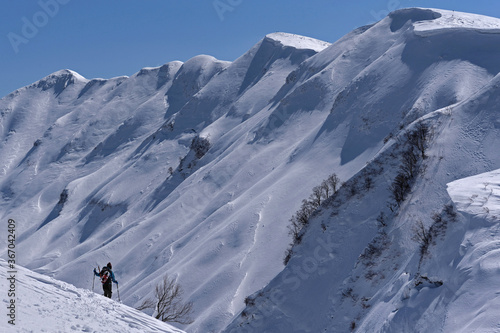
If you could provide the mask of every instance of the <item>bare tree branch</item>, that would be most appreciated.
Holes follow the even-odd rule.
[[[169,279],[168,275],[164,275],[163,280],[155,287],[155,297],[153,298],[147,299],[137,308],[138,310],[155,309],[155,318],[165,322],[176,322],[182,324],[189,324],[194,321],[190,318],[193,306],[192,302],[184,303],[182,301],[183,289],[175,281],[174,279]]]

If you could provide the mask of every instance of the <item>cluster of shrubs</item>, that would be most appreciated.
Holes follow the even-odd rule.
[[[379,174],[383,171],[383,167],[378,170],[364,170],[364,180],[363,184],[358,184],[358,179],[352,179],[347,183],[341,183],[336,174],[331,175],[318,186],[314,187],[311,194],[308,199],[304,199],[300,208],[290,219],[289,232],[293,240],[285,254],[284,263],[286,265],[293,254],[293,247],[301,242],[305,232],[305,228],[309,223],[311,217],[321,205],[328,199],[334,196],[339,187],[345,188],[345,193],[348,198],[356,195],[360,187],[366,190],[372,189],[373,183],[372,174]],[[419,122],[412,131],[409,131],[403,136],[405,149],[402,151],[399,171],[390,187],[392,201],[388,205],[392,212],[401,205],[409,193],[417,175],[422,161],[427,157],[426,154],[430,134],[430,130],[427,124]],[[383,250],[387,248],[390,243],[383,229],[376,239],[367,248],[361,256],[361,262],[367,266],[371,266],[374,264],[373,260],[381,255]],[[377,220],[382,230],[386,225],[385,216],[381,213]],[[334,206],[336,206],[338,199],[333,198],[329,202]],[[322,225],[324,231],[326,226]]]
[[[371,267],[376,265],[375,260],[382,255],[384,250],[388,248],[390,244],[390,239],[383,229],[368,245],[360,256],[359,259],[360,262],[367,267]]]
[[[335,173],[331,175],[318,186],[314,187],[311,194],[308,199],[303,199],[301,207],[290,219],[291,224],[289,227],[290,233],[293,237],[295,243],[300,243],[303,235],[302,230],[309,222],[309,220],[312,215],[320,206],[323,202],[336,192],[340,183],[338,176]]]
[[[336,193],[340,185],[340,180],[334,172],[318,186],[314,187],[311,194],[308,199],[304,199],[300,208],[290,219],[289,232],[293,239],[293,240],[286,252],[284,262],[285,266],[287,264],[293,253],[293,246],[300,243],[304,233],[304,229],[308,224],[310,219],[313,214],[321,205],[324,201],[328,199]]]
[[[418,220],[413,230],[414,234],[412,239],[420,244],[420,252],[419,269],[424,258],[430,255],[429,250],[431,245],[435,245],[435,242],[438,237],[443,237],[446,231],[449,222],[456,222],[457,214],[452,204],[448,204],[443,207],[443,209],[440,213],[436,212],[431,216],[432,224],[427,228],[422,220]]]
[[[400,170],[390,187],[392,197],[394,200],[395,204],[388,205],[393,212],[395,207],[399,207],[410,191],[418,170],[418,168],[420,161],[426,158],[427,143],[430,131],[427,125],[423,123],[418,123],[413,131],[407,132],[405,136],[407,148],[401,155],[401,161]]]
[[[188,159],[189,154],[184,157],[179,157],[179,164],[177,169],[184,179],[185,177],[186,179],[187,173],[183,172],[185,167],[188,169],[193,169],[196,165],[198,160],[200,159],[207,153],[211,146],[210,142],[207,138],[201,137],[198,135],[192,139],[190,146],[190,149],[194,152],[195,158],[190,161],[186,167],[185,164]],[[168,171],[171,177],[174,172],[173,168],[169,167]]]
[[[198,135],[192,140],[190,148],[191,149],[195,152],[196,159],[200,159],[207,153],[210,148],[210,143],[208,139],[206,138],[201,137]]]

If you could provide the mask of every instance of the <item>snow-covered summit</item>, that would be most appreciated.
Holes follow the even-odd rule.
[[[81,90],[81,86],[86,84],[89,80],[84,77],[78,73],[72,70],[67,69],[63,69],[50,74],[36,82],[32,84],[25,87],[26,89],[35,88],[41,88],[42,91],[53,89],[54,94],[58,95],[62,93],[64,89],[71,85],[76,84]]]
[[[87,80],[87,79],[80,74],[75,71],[68,69],[62,69],[50,74],[43,79],[41,80],[47,80],[45,79],[52,78],[66,76],[71,76],[75,78],[76,79],[84,81]]]
[[[64,70],[59,70],[55,72],[48,75],[35,83],[33,84],[38,86],[42,85],[47,84],[49,84],[61,81],[61,80],[65,80],[70,81],[68,80],[77,81],[88,82],[88,80],[84,77],[78,73],[72,70],[66,69],[62,69]]]
[[[415,33],[420,36],[427,36],[440,33],[451,30],[473,30],[482,33],[500,33],[500,19],[481,15],[454,11],[439,9],[413,8],[405,8],[390,13],[388,17],[393,21],[391,27],[394,31],[403,26],[406,22],[411,21],[414,27]]]
[[[493,33],[497,34],[500,33],[500,19],[483,15],[460,12],[445,10],[433,10],[441,15],[433,21],[423,21],[416,24],[415,31],[421,35],[425,35],[431,33],[431,30],[435,32],[446,29],[446,30],[453,29],[468,29],[483,33]]]
[[[298,49],[310,49],[319,52],[331,45],[330,43],[319,40],[312,38],[299,35],[281,32],[278,32],[269,34],[264,38],[271,40],[276,41],[280,43],[285,46],[289,46],[294,47]]]

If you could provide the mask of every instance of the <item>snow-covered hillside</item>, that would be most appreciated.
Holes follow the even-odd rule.
[[[0,156],[0,219],[16,219],[18,262],[23,266],[87,289],[91,284],[93,267],[112,261],[124,303],[135,307],[149,294],[165,273],[175,277],[194,306],[194,323],[182,328],[189,332],[251,331],[260,332],[379,332],[428,332],[429,326],[452,330],[445,320],[454,298],[442,290],[459,290],[453,276],[461,251],[460,243],[469,227],[467,218],[457,212],[445,188],[448,182],[499,168],[500,119],[496,110],[499,100],[500,19],[448,11],[415,8],[396,11],[377,24],[359,28],[333,44],[287,33],[271,33],[233,63],[202,55],[184,62],[171,62],[157,68],[145,68],[130,77],[89,80],[70,70],[62,70],[0,99]],[[315,215],[286,267],[282,264],[290,239],[288,232],[289,219],[316,186],[334,172],[345,184]],[[400,170],[402,154],[408,149],[407,135],[424,123],[430,130],[426,138],[426,158],[418,161],[410,193],[397,206],[391,200],[390,186]],[[423,258],[414,230],[420,220],[425,233],[439,218],[447,223]],[[5,248],[7,237],[2,237],[0,247]],[[435,311],[437,301],[444,311]]]
[[[98,295],[88,290],[76,288],[68,283],[62,282],[17,266],[14,275],[17,280],[8,281],[11,276],[7,263],[0,258],[0,287],[2,291],[2,304],[6,306],[11,304],[11,299],[15,300],[12,317],[3,315],[0,324],[1,332],[103,332],[136,332],[141,333],[150,332],[181,333],[184,332],[127,306]],[[16,295],[11,298],[7,293],[9,287]],[[14,287],[10,286],[12,281]],[[96,284],[96,288],[101,287]]]
[[[500,142],[499,89],[498,32],[499,20],[466,14],[434,10],[409,9],[395,12],[361,34],[381,42],[374,32],[393,38],[391,48],[376,60],[377,65],[367,70],[339,96],[330,116],[333,121],[360,112],[349,124],[349,134],[355,132],[348,153],[373,145],[379,147],[383,126],[395,120],[400,121],[400,128],[384,139],[386,143],[361,170],[340,189],[333,200],[327,201],[311,220],[306,232],[285,269],[267,286],[247,299],[247,307],[225,332],[490,332],[498,330],[497,308],[500,304],[496,297],[498,272],[495,254],[499,250],[498,219],[493,211],[484,219],[490,209],[486,201],[492,204],[498,194],[496,173],[450,184],[450,194],[446,185],[458,179],[497,169],[500,165],[498,150]],[[416,130],[419,123],[428,126],[426,158],[418,161],[413,171],[416,175],[406,199],[397,206],[392,192],[396,177],[404,168],[404,157],[410,145],[406,134]],[[460,212],[476,210],[476,218]],[[315,57],[325,56],[327,49]]]
[[[0,153],[3,157],[0,182],[2,218],[14,218],[17,223],[17,245],[19,264],[81,287],[89,286],[92,268],[111,261],[122,287],[122,298],[127,305],[139,305],[166,273],[174,276],[186,292],[186,298],[194,302],[195,322],[189,330],[204,332],[220,330],[243,306],[244,297],[262,287],[282,269],[282,255],[288,241],[286,226],[289,214],[302,199],[302,192],[287,196],[296,187],[310,188],[321,176],[321,172],[304,182],[305,176],[315,168],[316,160],[303,159],[292,168],[287,166],[291,152],[313,133],[304,126],[297,142],[294,132],[280,138],[273,134],[266,139],[256,139],[256,133],[270,115],[274,97],[286,82],[286,77],[306,59],[326,47],[327,43],[300,36],[278,33],[267,36],[244,55],[232,63],[219,61],[209,56],[198,56],[184,63],[172,62],[158,68],[146,68],[131,77],[88,80],[69,70],[61,70],[0,100],[2,120]],[[207,153],[192,143],[197,136],[210,140],[211,149]],[[315,120],[325,116],[318,114],[306,120],[311,128],[318,126]],[[322,173],[327,174],[329,167],[325,163]]]

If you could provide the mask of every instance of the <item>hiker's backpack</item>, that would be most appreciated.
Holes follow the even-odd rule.
[[[103,267],[99,275],[100,275],[101,280],[102,284],[104,284],[109,281],[111,277],[111,273],[107,267]]]

